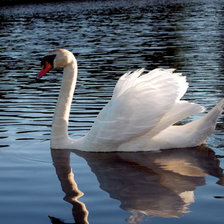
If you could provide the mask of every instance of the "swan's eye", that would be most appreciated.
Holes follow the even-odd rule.
[[[54,66],[54,62],[56,55],[48,55],[44,57],[41,61],[41,67],[46,66],[46,62],[50,64],[52,67],[53,68]]]

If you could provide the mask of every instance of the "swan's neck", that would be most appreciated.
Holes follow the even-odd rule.
[[[64,67],[63,78],[59,96],[58,98],[56,107],[54,115],[52,127],[51,138],[52,143],[67,139],[68,137],[68,123],[70,111],[70,109],[75,88],[76,84],[77,76],[77,63],[75,59],[74,59],[72,63],[69,64]]]

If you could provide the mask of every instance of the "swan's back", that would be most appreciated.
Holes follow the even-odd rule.
[[[155,69],[143,75],[144,69],[138,70],[132,73],[126,73],[119,79],[115,87],[112,98],[105,107],[99,114],[90,131],[84,139],[85,147],[88,151],[117,151],[120,147],[120,151],[126,151],[123,146],[131,147],[129,143],[132,143],[131,151],[139,150],[135,147],[141,147],[147,148],[152,147],[156,149],[160,148],[158,143],[150,145],[150,141],[153,142],[153,138],[161,132],[179,121],[193,114],[202,112],[204,109],[200,105],[181,100],[181,98],[185,93],[188,87],[188,83],[186,82],[186,78],[179,73],[174,73],[174,69],[160,69]]]

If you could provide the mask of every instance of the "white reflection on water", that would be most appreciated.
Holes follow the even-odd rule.
[[[101,189],[109,193],[110,197],[119,200],[121,208],[133,214],[125,220],[129,223],[140,223],[145,216],[150,217],[158,216],[166,218],[179,217],[189,212],[189,205],[195,201],[194,196],[194,192],[197,187],[205,185],[205,177],[209,175],[219,178],[217,184],[224,185],[224,177],[217,158],[212,150],[204,146],[195,148],[177,149],[167,150],[155,153],[150,152],[128,153],[90,153],[75,151],[52,150],[52,157],[58,178],[65,193],[65,200],[73,205],[72,213],[73,211],[74,220],[78,223],[88,223],[88,207],[77,199],[82,196],[82,192],[79,190],[74,178],[73,172],[70,166],[70,154],[74,153],[86,160],[91,170],[96,176],[99,182]]]

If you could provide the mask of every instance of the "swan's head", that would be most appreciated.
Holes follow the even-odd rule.
[[[75,59],[74,55],[69,51],[64,49],[58,49],[53,51],[52,51],[47,54],[41,61],[41,65],[42,69],[40,73],[38,74],[37,78],[40,78],[52,69],[60,67],[64,67],[69,64],[73,62]]]

